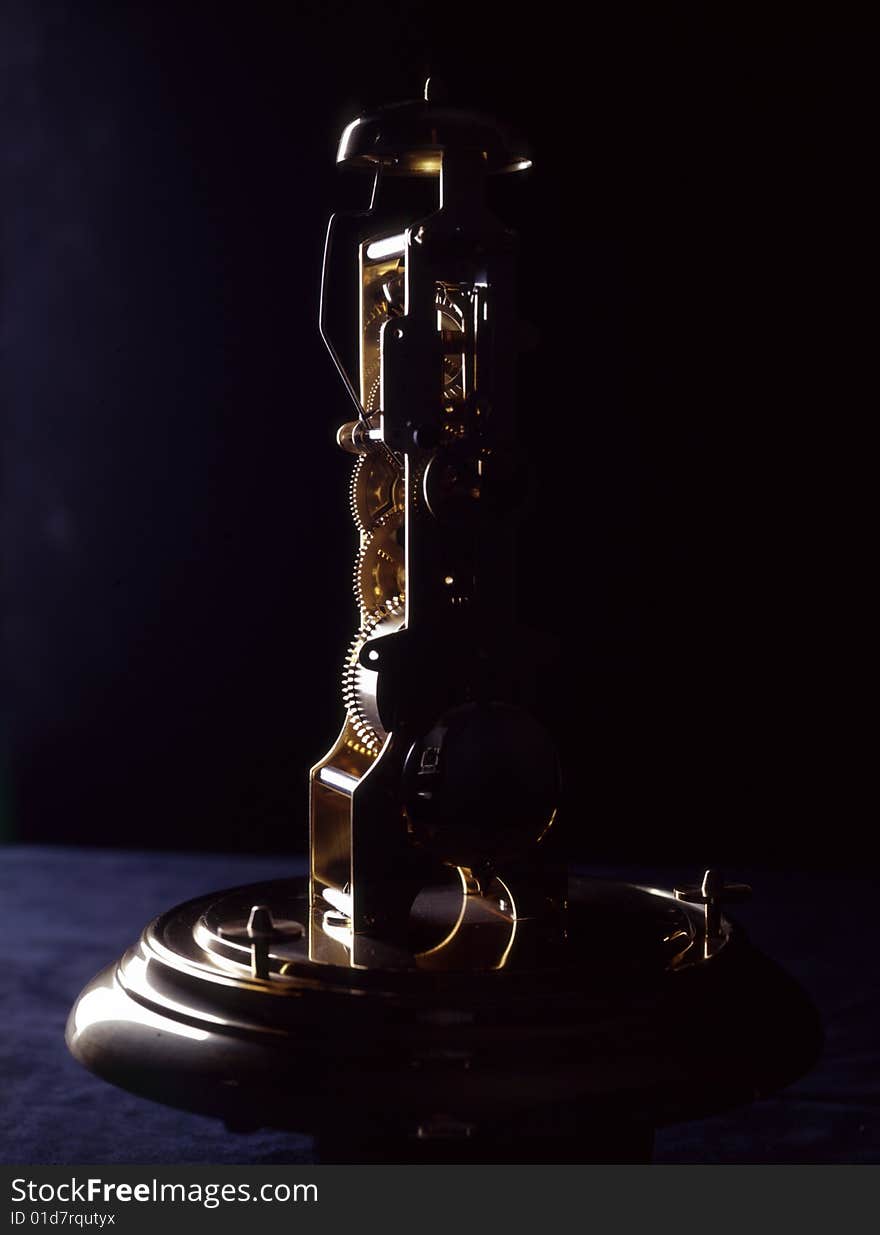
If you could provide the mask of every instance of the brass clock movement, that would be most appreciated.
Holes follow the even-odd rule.
[[[352,553],[352,636],[340,663],[340,734],[310,772],[310,875],[201,895],[150,922],[136,945],[87,985],[71,1013],[67,1041],[76,1058],[100,1076],[150,1098],[223,1118],[231,1128],[279,1127],[314,1134],[325,1160],[646,1161],[654,1129],[667,1121],[700,1116],[780,1087],[806,1069],[819,1043],[813,1011],[800,989],[749,943],[721,906],[749,894],[710,869],[697,885],[666,891],[575,875],[567,868],[564,837],[583,821],[561,811],[560,765],[552,738],[531,710],[532,643],[517,621],[516,539],[533,441],[522,442],[516,420],[516,235],[488,208],[488,178],[519,175],[532,165],[526,145],[494,120],[435,101],[427,97],[357,118],[342,134],[337,160],[372,188],[364,210],[331,218],[326,241],[319,325],[351,404],[337,441],[351,457],[350,504],[357,544]]]

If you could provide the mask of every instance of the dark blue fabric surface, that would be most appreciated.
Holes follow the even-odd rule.
[[[84,983],[134,941],[147,920],[176,903],[214,889],[304,870],[301,859],[15,847],[0,850],[0,925],[5,949],[2,989],[3,1033],[0,1042],[0,1161],[18,1163],[104,1164],[115,1163],[289,1163],[314,1161],[311,1139],[268,1130],[246,1135],[229,1134],[220,1122],[167,1109],[117,1090],[86,1073],[68,1055],[62,1038],[68,1010]],[[737,914],[757,944],[803,983],[822,1012],[827,1038],[824,1055],[810,1074],[775,1098],[723,1116],[660,1130],[654,1159],[661,1163],[880,1162],[880,988],[875,961],[878,949],[877,884],[858,878],[736,870],[730,874],[754,883],[757,899]],[[595,871],[666,887],[695,871],[628,869]]]

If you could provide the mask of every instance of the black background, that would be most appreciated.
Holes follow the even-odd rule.
[[[841,100],[860,74],[861,34],[826,14],[725,6],[599,7],[408,3],[177,4],[15,3],[4,6],[5,609],[11,836],[26,841],[280,851],[305,846],[307,769],[328,747],[339,725],[338,666],[354,617],[348,585],[355,538],[346,507],[349,462],[333,444],[348,404],[315,329],[325,219],[348,195],[333,164],[341,127],[367,107],[419,93],[427,70],[445,77],[454,100],[499,114],[531,138],[536,166],[503,201],[522,239],[521,415],[541,480],[521,546],[521,614],[560,649],[537,705],[561,741],[574,850],[581,859],[808,864],[851,859],[847,717],[839,707],[829,511],[842,487],[815,425],[831,414],[817,391],[822,272],[834,262],[839,233]]]

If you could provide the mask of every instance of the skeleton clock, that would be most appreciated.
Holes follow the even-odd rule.
[[[522,442],[516,419],[516,236],[488,209],[488,178],[520,175],[531,166],[526,144],[490,118],[425,97],[352,120],[342,135],[337,161],[365,183],[364,210],[332,217],[326,239],[319,323],[351,408],[337,440],[349,457],[352,552],[352,638],[340,664],[340,733],[309,774],[309,875],[198,895],[148,924],[137,944],[88,983],[70,1014],[67,1038],[72,1053],[96,1074],[149,1098],[220,1117],[234,1130],[271,1126],[312,1133],[325,1161],[646,1161],[657,1125],[700,1116],[778,1088],[805,1070],[819,1046],[814,1011],[799,988],[750,943],[722,907],[749,894],[711,869],[693,886],[662,890],[577,875],[565,865],[565,831],[583,826],[573,794],[562,818],[559,763],[551,738],[532,712],[530,642],[516,618],[515,546],[530,451],[547,470],[554,462],[536,417]]]

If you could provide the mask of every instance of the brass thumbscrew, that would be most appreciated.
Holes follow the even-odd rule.
[[[726,903],[742,902],[751,899],[752,891],[750,885],[739,883],[726,884],[720,870],[710,868],[706,870],[701,884],[674,889],[675,898],[686,903],[702,904],[704,908],[706,951],[707,955],[711,944],[721,938],[721,906]]]
[[[256,905],[252,907],[246,929],[248,938],[252,941],[252,972],[253,976],[264,979],[269,977],[268,949],[269,941],[274,937],[275,931],[271,913],[267,906]]]

